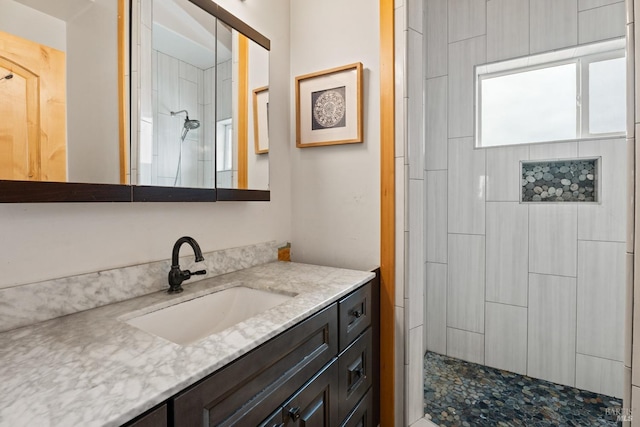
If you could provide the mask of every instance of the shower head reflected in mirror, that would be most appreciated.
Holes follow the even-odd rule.
[[[200,127],[200,121],[193,119],[189,119],[189,115],[187,110],[182,110],[175,112],[170,112],[171,116],[175,116],[184,112],[186,116],[183,126],[183,130],[181,138],[183,142],[190,129],[191,131]]]

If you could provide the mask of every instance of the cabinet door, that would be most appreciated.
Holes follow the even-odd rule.
[[[339,421],[337,414],[337,386],[338,366],[335,361],[317,375],[291,398],[283,407],[283,411],[282,415],[285,427],[327,427],[336,426]]]
[[[374,373],[372,359],[372,332],[370,327],[349,347],[339,356],[338,366],[340,371],[339,378],[339,418],[342,419],[349,414],[371,386]]]
[[[372,308],[372,284],[369,282],[343,299],[339,301],[339,347],[340,351],[344,350],[353,341],[366,329],[371,325],[373,315]]]
[[[258,425],[277,409],[287,399],[298,390],[325,365],[334,358],[337,352],[337,308],[334,304],[304,321],[178,395],[173,400],[172,422],[174,427],[218,426],[229,427],[235,426],[240,427]]]
[[[155,409],[150,411],[139,418],[124,425],[127,427],[167,427],[167,405],[165,404]]]
[[[374,424],[374,417],[373,394],[371,389],[356,406],[340,427],[374,427],[378,423]]]

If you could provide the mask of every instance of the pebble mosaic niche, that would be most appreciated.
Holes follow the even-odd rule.
[[[595,203],[599,202],[598,173],[600,158],[584,159],[561,160],[547,161],[521,161],[521,202],[580,202]]]

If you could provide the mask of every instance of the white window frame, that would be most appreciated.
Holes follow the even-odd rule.
[[[589,108],[588,87],[588,68],[591,63],[612,59],[625,57],[625,38],[619,38],[612,40],[579,46],[567,49],[476,66],[474,72],[474,94],[474,127],[475,131],[474,140],[474,148],[489,148],[575,141],[585,139],[604,139],[622,137],[626,137],[626,129],[620,132],[591,134],[588,128]],[[481,112],[482,99],[481,84],[482,80],[508,75],[569,64],[576,63],[576,138],[557,140],[524,142],[511,144],[482,145]]]
[[[222,143],[219,153],[216,149],[216,156],[220,156],[221,158],[216,157],[216,172],[225,172],[233,170],[232,157],[233,159],[233,131],[232,118],[217,121],[217,130],[216,134],[217,136],[216,140]]]

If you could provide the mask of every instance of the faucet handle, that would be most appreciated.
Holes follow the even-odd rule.
[[[188,280],[191,276],[198,275],[204,275],[206,274],[206,270],[201,270],[193,272],[192,272],[189,270],[184,270],[183,269],[182,274],[184,280]]]

